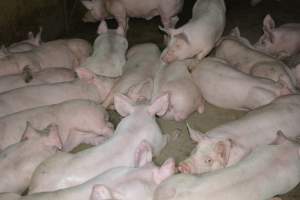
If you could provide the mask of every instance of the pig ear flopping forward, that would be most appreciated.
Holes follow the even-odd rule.
[[[204,133],[201,133],[201,132],[190,127],[190,126],[187,122],[186,126],[187,124],[188,131],[191,139],[196,142],[199,143],[204,140],[208,138]]]
[[[162,116],[167,112],[169,105],[170,100],[169,99],[169,94],[167,93],[165,93],[154,100],[148,108],[148,113],[152,116],[156,115],[161,116]]]
[[[153,173],[153,177],[156,184],[160,184],[161,182],[169,177],[175,173],[176,169],[175,164],[175,160],[173,158],[169,158],[162,164],[160,168],[155,170]]]
[[[96,76],[96,74],[87,68],[83,67],[82,67],[75,69],[76,73],[79,78],[79,79],[87,81],[89,83],[94,83]]]
[[[124,117],[128,116],[130,114],[134,111],[134,102],[126,96],[120,93],[114,96],[114,102],[115,108],[120,115]]]
[[[231,139],[224,139],[226,140],[217,142],[214,148],[214,151],[219,155],[222,160],[222,163],[223,167],[227,166],[227,164],[229,160],[230,153],[233,143]]]
[[[275,139],[271,144],[272,145],[278,145],[283,144],[287,142],[293,142],[280,130],[278,130],[276,134],[276,138]]]

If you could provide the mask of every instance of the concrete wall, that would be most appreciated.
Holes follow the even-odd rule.
[[[65,13],[64,4],[74,2],[69,0],[0,0],[0,44],[9,44],[12,42],[18,41],[26,38],[28,32],[31,31],[35,32],[38,31],[38,27],[42,26],[44,31],[43,32],[42,38],[47,41],[58,37],[65,33],[66,26],[65,25]]]

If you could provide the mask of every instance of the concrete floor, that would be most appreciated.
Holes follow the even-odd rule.
[[[227,24],[225,34],[229,32],[234,26],[240,26],[241,34],[248,38],[253,42],[257,40],[261,33],[262,21],[265,15],[269,13],[271,14],[278,24],[290,22],[300,22],[300,11],[299,13],[300,4],[300,0],[281,0],[280,2],[275,0],[264,0],[262,3],[255,7],[250,6],[248,0],[227,0]],[[174,157],[177,163],[188,156],[194,145],[187,134],[186,122],[178,123],[170,121],[158,120],[161,127],[164,133],[171,135],[171,141],[158,157],[154,160],[158,163],[162,163],[167,157]],[[207,104],[204,114],[194,114],[187,120],[193,128],[198,129],[205,132],[217,126],[232,120],[238,119],[246,113],[217,108]],[[153,20],[149,21],[134,19],[130,21],[130,29],[128,34],[128,38],[130,46],[141,43],[148,42],[154,42],[163,48],[163,34],[158,30],[159,18],[154,18]],[[81,27],[91,31],[78,31],[76,34],[92,41],[96,35],[95,32],[91,33],[88,32],[96,30],[96,25],[89,24],[81,25]],[[180,20],[179,25],[185,23],[190,16],[191,8],[195,0],[186,0],[184,11],[180,16]],[[300,186],[283,197],[284,200],[300,200]],[[116,125],[121,118],[114,112],[111,112],[111,117]]]

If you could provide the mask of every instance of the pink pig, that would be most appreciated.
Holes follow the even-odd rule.
[[[0,179],[2,180],[0,184],[0,193],[5,192],[13,192],[21,194],[24,192],[29,185],[32,174],[39,164],[51,156],[55,154],[58,150],[62,148],[62,144],[60,139],[58,130],[58,126],[52,124],[48,127],[49,131],[48,133],[41,133],[33,128],[30,123],[27,123],[26,129],[24,129],[22,138],[23,138],[21,142],[10,146],[3,150],[0,154]]]
[[[202,113],[204,110],[204,100],[199,89],[194,83],[188,70],[189,65],[194,62],[194,59],[189,59],[182,61],[176,61],[168,65],[161,65],[160,71],[157,71],[156,76],[154,82],[154,91],[152,97],[154,99],[159,96],[165,93],[169,94],[170,101],[169,105],[168,110],[162,118],[170,120],[181,121],[187,119],[189,115],[195,111]]]
[[[255,48],[261,51],[280,59],[283,59],[287,57],[292,56],[300,52],[300,23],[294,23],[284,24],[276,28],[275,23],[270,15],[266,15],[263,21],[263,30],[264,34],[260,37],[258,41],[255,45]]]
[[[169,63],[176,60],[181,60],[195,56],[200,60],[210,53],[214,46],[221,36],[223,32],[225,25],[225,10],[226,12],[225,4],[223,0],[197,0],[193,8],[193,15],[189,22],[183,26],[177,29],[164,29],[171,37],[167,47],[162,53],[161,58],[164,62]]]
[[[141,18],[150,19],[156,16],[160,15],[162,23],[165,28],[169,28],[174,27],[177,21],[176,15],[180,12],[183,6],[184,0],[154,0],[150,1],[146,0],[113,0],[115,1],[107,0],[95,0],[89,1],[85,0],[80,2],[84,3],[83,4],[89,11],[82,20],[87,21],[103,20],[111,16],[115,17],[118,23],[118,25],[122,27],[125,32],[128,30],[128,17],[134,17]]]
[[[166,136],[162,135],[161,131],[155,119],[155,115],[163,115],[166,111],[168,107],[168,95],[164,95],[158,98],[150,104],[136,104],[127,97],[120,94],[115,96],[115,106],[118,113],[124,117],[118,125],[112,138],[101,145],[76,153],[77,154],[63,153],[57,154],[44,162],[35,172],[29,188],[29,193],[34,193],[48,191],[52,191],[69,187],[80,184],[111,168],[122,166],[126,166],[130,167],[137,166],[136,159],[139,155],[139,153],[145,146],[144,141],[152,146],[154,155],[158,155],[158,154],[166,144]]]

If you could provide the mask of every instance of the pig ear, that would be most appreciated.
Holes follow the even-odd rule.
[[[122,26],[118,26],[117,30],[116,28],[116,33],[120,35],[125,36],[125,32]]]
[[[35,45],[37,46],[41,45],[42,41],[41,37],[43,29],[41,25],[39,28],[39,32],[37,34],[34,39]]]
[[[152,79],[148,79],[144,81],[131,87],[129,90],[127,95],[136,102],[139,101],[147,100],[151,98],[152,94],[153,86],[153,81]]]
[[[21,140],[21,141],[29,139],[40,136],[40,135],[37,131],[28,120],[26,123],[26,127],[22,137]]]
[[[181,33],[174,36],[174,37],[185,42],[186,44],[190,44],[190,42],[188,36],[185,32],[183,32]]]
[[[207,137],[204,133],[201,133],[201,132],[194,129],[190,127],[190,126],[187,122],[187,126],[189,134],[191,139],[196,142],[199,143],[204,140],[208,138]]]
[[[169,95],[170,94],[166,93],[161,96],[160,96],[154,100],[154,101],[148,108],[148,113],[152,116],[156,115],[161,116],[162,116],[167,112],[169,104]]]
[[[115,108],[120,115],[124,117],[128,116],[130,114],[134,111],[134,102],[126,96],[122,94],[116,94],[114,97],[114,102]]]
[[[96,78],[96,77],[95,73],[90,70],[89,69],[84,67],[81,67],[74,70],[76,71],[78,78],[79,76],[79,79],[87,81],[89,83],[94,83]]]
[[[47,143],[50,146],[56,146],[58,149],[62,149],[63,146],[61,138],[59,134],[59,128],[57,124],[51,124],[46,128],[48,131],[48,139],[49,139]]]
[[[156,169],[153,174],[153,177],[156,184],[159,184],[164,180],[174,174],[176,169],[175,166],[175,162],[173,158],[170,158],[166,160],[159,169]]]
[[[108,29],[105,19],[104,21],[103,19],[98,27],[97,33],[99,34],[106,33],[107,33]]]
[[[267,14],[269,15],[266,15],[263,21],[263,31],[266,32],[271,32],[273,31],[275,27],[275,23],[271,16],[272,15]]]
[[[152,161],[152,156],[153,158],[152,152],[152,148],[150,144],[147,141],[143,140],[140,144],[135,153],[135,167],[141,167]]]
[[[274,145],[278,145],[288,142],[290,142],[289,138],[285,136],[283,132],[280,130],[278,131],[277,132],[275,140],[270,144]]]
[[[111,190],[104,185],[99,185],[101,184],[97,185],[96,185],[93,187],[91,195],[90,200],[106,200],[113,199],[113,198]]]
[[[236,27],[232,29],[230,33],[230,35],[235,37],[240,38],[240,31],[238,27]]]
[[[82,0],[81,2],[83,5],[85,7],[89,10],[91,10],[93,6],[93,2],[91,1],[86,0]]]
[[[231,139],[227,139],[223,141],[218,141],[215,146],[214,149],[215,153],[218,155],[219,155],[223,162],[223,166],[224,168],[227,164],[229,159],[230,153],[232,146],[232,141]]]

